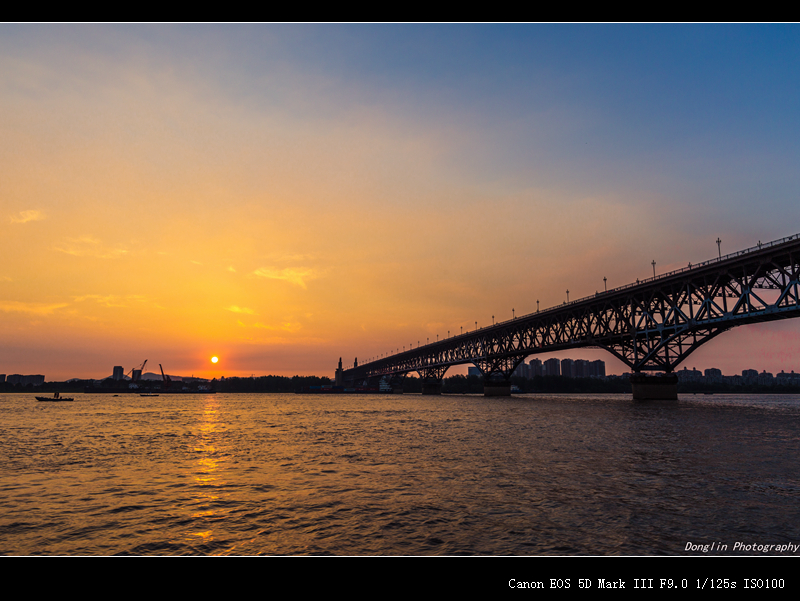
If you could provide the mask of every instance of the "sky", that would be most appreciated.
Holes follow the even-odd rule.
[[[0,25],[0,373],[44,374],[48,381],[109,376],[116,364],[129,371],[147,359],[149,367],[184,376],[332,375],[340,356],[346,365],[403,347],[527,313],[578,298],[634,281],[661,272],[715,257],[719,237],[723,254],[800,232],[800,26],[791,25]],[[701,347],[680,366],[736,374],[744,369],[800,371],[800,323],[790,320],[735,328]],[[624,373],[628,368],[601,349],[538,355],[606,360],[607,373]]]

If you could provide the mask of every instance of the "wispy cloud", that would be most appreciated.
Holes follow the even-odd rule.
[[[79,238],[66,238],[59,246],[55,246],[54,250],[75,256],[89,256],[98,258],[111,259],[123,257],[129,252],[125,249],[119,248],[110,248],[103,245],[102,241],[88,236],[84,236]]]
[[[305,268],[289,267],[280,269],[265,267],[254,270],[253,275],[264,278],[271,279],[282,280],[299,286],[306,290],[308,281],[318,277],[318,273],[313,268]]]
[[[18,301],[0,301],[0,311],[7,312],[16,312],[33,314],[38,315],[49,315],[62,308],[69,306],[68,304],[64,303],[44,304],[46,303],[29,303]]]
[[[14,215],[9,218],[11,223],[25,223],[33,221],[37,221],[45,219],[46,217],[42,211],[36,210],[27,210],[25,211],[20,211],[18,215]]]
[[[294,322],[286,322],[282,324],[276,325],[272,325],[260,323],[253,323],[251,327],[261,329],[281,331],[295,332],[301,329],[302,325],[298,323]],[[240,321],[240,325],[246,325],[242,324]]]
[[[257,313],[252,309],[244,307],[240,307],[235,305],[231,305],[230,307],[227,307],[227,310],[236,313],[255,315]]]
[[[73,297],[75,302],[82,302],[91,300],[108,307],[129,307],[132,302],[141,302],[145,300],[144,295],[128,295],[124,296],[114,295],[103,295],[91,294],[77,297]]]

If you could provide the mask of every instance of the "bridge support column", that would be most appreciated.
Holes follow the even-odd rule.
[[[484,394],[486,397],[495,396],[511,396],[511,382],[504,380],[486,380],[484,383]]]
[[[676,374],[652,375],[648,375],[640,373],[633,373],[630,378],[634,400],[677,400],[677,385],[678,379]]]
[[[442,379],[432,378],[422,378],[422,395],[442,395]]]
[[[402,376],[396,376],[392,377],[389,381],[389,385],[391,386],[391,390],[393,394],[403,394],[403,383],[405,375],[404,373]]]

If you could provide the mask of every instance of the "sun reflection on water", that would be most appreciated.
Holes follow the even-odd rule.
[[[217,400],[210,395],[203,397],[205,405],[199,416],[196,436],[192,449],[196,456],[192,477],[196,485],[195,511],[191,512],[192,526],[187,537],[195,544],[199,541],[206,545],[214,540],[214,530],[212,526],[219,518],[218,511],[214,506],[219,500],[219,487],[223,482],[220,477],[220,470],[225,461],[222,451],[218,444],[218,434],[226,429],[226,424],[222,421]]]

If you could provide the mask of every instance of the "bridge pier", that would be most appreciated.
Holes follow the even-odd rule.
[[[649,400],[677,400],[677,384],[678,380],[677,375],[673,373],[661,375],[648,375],[641,373],[633,373],[630,378],[633,399],[642,401]]]
[[[393,394],[403,394],[403,382],[405,377],[405,373],[400,376],[395,376],[391,378],[388,382],[391,388]]]
[[[442,379],[432,378],[422,378],[422,395],[442,395]]]
[[[484,394],[486,397],[497,396],[511,396],[511,382],[503,380],[490,380],[486,379],[484,383]]]

